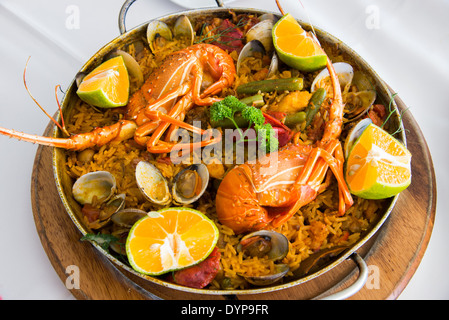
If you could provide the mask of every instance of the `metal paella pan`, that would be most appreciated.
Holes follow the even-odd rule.
[[[311,255],[309,260],[304,260],[303,267],[281,281],[263,286],[252,286],[246,289],[198,289],[176,284],[162,277],[145,275],[136,271],[125,261],[115,254],[103,249],[96,241],[91,242],[100,252],[117,265],[131,273],[145,280],[159,285],[186,292],[215,295],[246,294],[266,293],[295,286],[310,280],[330,270],[349,258],[355,261],[360,270],[359,280],[347,291],[334,298],[343,298],[354,293],[363,286],[367,275],[366,265],[357,253],[357,250],[373,237],[387,219],[395,204],[398,196],[384,200],[377,219],[365,230],[361,234],[360,238],[348,247],[343,247],[336,250],[329,250],[327,255]],[[318,40],[324,48],[335,48],[338,52],[339,57],[367,76],[377,92],[376,103],[390,105],[394,110],[389,121],[392,128],[402,128],[399,111],[387,87],[373,69],[356,53],[342,42],[326,32],[314,27]],[[56,183],[62,201],[70,217],[83,235],[91,234],[92,230],[82,218],[81,208],[78,202],[74,199],[72,191],[74,179],[68,175],[66,168],[67,154],[63,149],[54,148],[53,155],[53,165]],[[126,32],[125,24],[126,12],[134,1],[126,1],[120,13],[119,20],[121,35],[100,49],[81,69],[79,73],[88,73],[101,64],[110,53],[117,49],[122,50],[134,42],[140,41],[147,36],[148,22]],[[161,17],[155,20],[171,25],[181,16],[186,16],[191,22],[204,17],[230,18],[230,10],[236,14],[250,14],[258,17],[265,14],[280,17],[279,13],[243,8],[228,9],[221,8],[203,9],[186,11]],[[77,84],[75,79],[67,91],[62,104],[62,109],[66,121],[72,117],[76,104],[79,99],[77,93]],[[406,145],[406,138],[403,129],[396,137]],[[60,130],[55,128],[53,137],[58,138],[62,137]],[[311,30],[310,25],[300,21],[304,29]],[[333,53],[328,53],[331,58]]]

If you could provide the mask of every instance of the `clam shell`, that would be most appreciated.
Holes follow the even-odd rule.
[[[265,19],[256,24],[247,31],[246,37],[247,43],[253,40],[257,40],[261,42],[265,49],[267,53],[271,53],[274,49],[272,34],[272,30],[275,22],[271,19]]]
[[[253,40],[249,42],[242,48],[237,61],[236,70],[236,71],[238,75],[240,71],[240,67],[244,59],[250,57],[255,56],[253,55],[257,52],[258,53],[265,54],[266,52],[265,48],[262,43],[258,40]]]
[[[173,30],[173,34],[175,38],[177,38],[184,37],[188,39],[189,43],[189,45],[192,45],[194,40],[194,31],[191,23],[188,17],[184,15],[181,15],[176,21]]]
[[[334,63],[333,65],[341,86],[342,88],[346,88],[350,86],[353,80],[354,72],[353,68],[350,64],[342,62],[343,63]],[[326,78],[329,78],[329,72],[327,68],[325,68],[317,75],[312,83],[311,88],[311,92],[314,92],[317,88],[321,88],[325,87],[323,83],[327,81]]]
[[[73,196],[77,202],[83,205],[92,203],[95,196],[99,202],[100,201],[105,202],[109,200],[114,193],[116,189],[116,182],[114,176],[110,173],[106,171],[96,171],[84,175],[77,179],[72,188]]]
[[[160,36],[166,39],[171,41],[173,39],[173,35],[172,32],[166,23],[157,20],[153,20],[148,24],[147,29],[147,40],[150,48],[152,52],[156,52],[155,51],[153,43],[157,36]]]
[[[137,184],[144,195],[150,202],[160,205],[166,205],[170,203],[172,199],[169,189],[167,181],[160,171],[152,164],[148,162],[144,161],[140,161],[136,168],[136,176]]]
[[[237,251],[242,252],[243,250],[242,241],[246,240],[253,237],[261,237],[271,241],[271,248],[269,252],[264,254],[270,259],[273,260],[280,260],[284,258],[287,254],[289,250],[289,242],[287,238],[282,234],[277,232],[266,230],[260,230],[246,235],[242,238],[240,242],[237,246]]]
[[[205,164],[195,164],[186,168],[177,174],[174,179],[174,183],[172,188],[173,198],[177,203],[184,204],[189,204],[194,202],[200,198],[203,194],[208,186],[209,180],[209,172]],[[185,175],[188,171],[196,171],[198,175],[201,179],[201,184],[199,193],[192,197],[188,197],[184,195],[179,191],[181,182]],[[189,188],[194,188],[194,185],[188,185]]]
[[[126,208],[128,209],[123,209],[118,211],[112,215],[111,219],[114,224],[120,227],[129,229],[139,220],[147,215],[148,214],[144,211],[139,209],[131,208]]]
[[[288,265],[286,264],[279,264],[275,266],[277,271],[273,274],[262,276],[245,276],[241,274],[240,275],[244,277],[248,282],[256,286],[264,286],[272,284],[278,281],[284,277],[288,272],[290,269]]]

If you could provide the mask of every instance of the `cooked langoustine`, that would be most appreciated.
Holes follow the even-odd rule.
[[[314,146],[300,144],[297,134],[292,142],[281,148],[276,152],[271,153],[260,159],[254,164],[247,163],[234,167],[224,178],[217,192],[216,201],[216,208],[219,221],[230,228],[237,234],[279,226],[290,219],[300,208],[314,200],[319,193],[326,189],[330,182],[329,167],[337,180],[339,189],[339,213],[343,214],[354,203],[344,179],[343,172],[344,157],[339,137],[341,133],[343,121],[343,100],[339,82],[332,64],[328,57],[327,67],[331,78],[333,90],[333,97],[329,112],[329,118],[326,123],[322,139]]]
[[[158,68],[154,70],[141,88],[131,98],[126,108],[125,119],[112,125],[94,129],[90,132],[72,135],[67,138],[52,138],[28,134],[0,127],[0,134],[21,140],[39,144],[73,150],[82,150],[96,146],[101,146],[114,141],[123,141],[133,138],[141,145],[146,146],[148,151],[152,153],[166,153],[179,148],[197,148],[219,142],[221,137],[211,138],[208,131],[193,127],[183,122],[186,112],[195,105],[203,106],[211,104],[219,99],[211,97],[223,89],[232,85],[235,77],[235,67],[232,59],[225,51],[214,45],[201,43],[191,46],[169,55]],[[205,136],[200,143],[183,145],[168,141],[171,132],[180,127]],[[206,71],[211,75],[215,82],[201,92],[203,75]],[[165,142],[160,139],[171,125]]]

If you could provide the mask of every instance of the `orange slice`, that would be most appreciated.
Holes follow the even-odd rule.
[[[320,69],[326,66],[327,61],[327,57],[321,47],[316,43],[290,14],[286,14],[274,25],[272,32],[274,44],[275,48],[280,59],[289,66],[299,70],[308,72]]]
[[[366,128],[361,134],[357,141],[353,144],[346,161],[345,170],[345,178],[351,193],[365,199],[384,199],[395,195],[407,188],[411,182],[411,154],[401,143],[384,130],[371,123]]]
[[[117,56],[117,57],[107,60],[87,75],[82,81],[77,91],[78,96],[84,101],[96,107],[109,108],[124,106],[128,103],[129,93],[129,75],[122,56]]]
[[[126,250],[129,262],[134,269],[138,272],[149,275],[158,275],[188,267],[197,264],[207,258],[217,244],[219,232],[216,225],[201,212],[188,208],[175,207],[165,209],[155,212],[151,212],[135,224],[130,231],[126,243]]]

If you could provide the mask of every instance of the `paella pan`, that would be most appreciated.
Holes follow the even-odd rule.
[[[134,139],[129,138],[118,142],[92,146],[73,151],[55,147],[54,154],[55,176],[62,199],[72,219],[85,237],[92,235],[113,235],[117,241],[112,241],[107,249],[102,248],[99,240],[107,237],[91,238],[94,245],[114,262],[143,278],[156,283],[186,291],[211,294],[254,293],[280,289],[307,281],[343,261],[373,235],[386,219],[396,199],[372,200],[350,196],[353,202],[342,199],[347,208],[340,214],[340,191],[343,184],[330,174],[318,175],[319,185],[326,181],[326,187],[313,192],[299,209],[292,205],[292,212],[269,213],[255,225],[249,216],[236,226],[237,215],[228,219],[229,214],[243,214],[239,206],[234,207],[225,201],[239,182],[232,175],[242,168],[256,174],[256,165],[249,165],[248,154],[243,155],[244,159],[241,163],[235,157],[230,161],[223,156],[213,163],[201,162],[192,165],[194,152],[189,152],[185,162],[180,164],[167,156],[172,150],[174,144],[160,143],[144,148]],[[278,145],[267,153],[284,157],[279,163],[287,162],[287,151],[310,154],[317,142],[324,138],[334,95],[329,97],[329,109],[318,111],[307,126],[308,107],[313,95],[312,85],[323,70],[303,71],[290,67],[282,61],[272,62],[277,58],[273,51],[254,43],[246,37],[249,30],[265,21],[271,21],[272,28],[281,16],[271,13],[247,9],[210,9],[177,14],[159,19],[173,32],[181,17],[187,17],[194,34],[193,49],[207,51],[212,44],[214,56],[227,52],[227,63],[237,65],[233,80],[211,94],[212,100],[205,105],[199,100],[186,107],[183,123],[192,124],[198,121],[203,129],[217,128],[222,133],[228,124],[214,122],[211,116],[230,95],[240,101],[251,97],[250,107],[262,111],[266,123],[275,129]],[[78,83],[74,82],[68,91],[61,106],[68,132],[73,135],[93,132],[97,127],[106,128],[128,120],[125,115],[129,110],[129,104],[136,100],[148,80],[163,69],[164,63],[179,52],[192,55],[192,43],[182,38],[148,37],[151,24],[145,24],[125,33],[100,50],[80,71]],[[212,279],[198,290],[181,272],[191,267],[160,274],[143,274],[130,262],[120,242],[127,238],[132,227],[122,228],[119,213],[128,212],[139,215],[138,210],[146,212],[158,212],[167,207],[192,209],[207,217],[218,229],[216,249],[195,267],[215,265]],[[380,79],[360,57],[342,43],[321,30],[314,29],[319,41],[339,73],[337,66],[351,67],[356,79],[366,77],[376,93],[375,99],[358,114],[346,110],[342,123],[342,132],[336,139],[343,145],[351,129],[362,120],[381,115],[373,106],[392,107],[386,129],[393,132],[401,128],[400,117],[388,91]],[[113,57],[126,56],[120,52],[127,52],[139,66],[142,77],[128,65],[130,84],[130,100],[126,108],[102,109],[80,99],[76,92],[78,87],[94,69]],[[107,201],[83,203],[76,195],[74,185],[93,172],[106,172],[100,179],[113,177],[114,193]],[[136,173],[148,170],[158,178],[156,190],[167,188],[168,203],[145,193]],[[242,87],[246,89],[261,80],[279,80],[286,79],[288,85],[296,84],[292,79],[302,79],[301,89],[274,90],[264,87],[272,83],[259,83],[255,93],[241,93]],[[251,253],[252,239],[286,251],[276,258]],[[198,187],[191,202],[178,182],[186,178],[185,172],[190,172]],[[304,270],[311,258],[334,255],[330,263],[314,265],[311,270]],[[227,36],[232,39],[237,31],[241,32],[241,41],[233,49],[222,39]],[[211,76],[212,71],[205,70],[204,82],[212,86],[213,81],[223,79],[225,75]],[[347,106],[351,104],[345,99],[361,89],[351,80],[352,89],[341,92]],[[150,116],[159,121],[181,126],[160,114],[155,112]],[[215,32],[222,36],[209,41],[203,40]],[[405,135],[399,130],[395,137],[405,143]],[[55,130],[55,138],[65,138],[60,130]],[[300,151],[289,145],[305,145]],[[282,271],[283,275],[277,279],[270,277]],[[209,88],[205,83],[201,89],[203,93]],[[223,30],[217,31],[224,23],[229,24]],[[295,121],[290,115],[296,115],[301,119]],[[301,23],[306,30],[311,28],[307,24]],[[262,207],[276,207],[273,203]],[[214,138],[205,138],[206,143]],[[194,143],[189,140],[189,149]],[[153,40],[154,48],[148,44]]]

